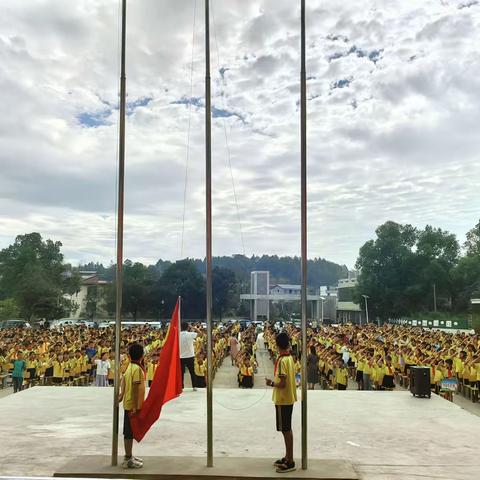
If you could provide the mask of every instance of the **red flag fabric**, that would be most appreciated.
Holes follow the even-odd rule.
[[[165,342],[160,354],[158,363],[149,392],[140,412],[131,416],[130,420],[134,437],[139,443],[151,427],[159,418],[163,405],[169,401],[179,396],[182,392],[182,378],[179,345],[180,300],[179,298],[174,310]]]

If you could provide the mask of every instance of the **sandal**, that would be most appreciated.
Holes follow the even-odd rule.
[[[296,470],[295,463],[296,462],[287,463],[286,461],[285,463],[278,466],[276,470],[277,473],[285,473],[290,472]]]

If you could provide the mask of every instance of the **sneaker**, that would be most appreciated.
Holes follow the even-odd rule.
[[[142,468],[144,464],[135,459],[135,457],[132,457],[128,459],[125,458],[122,464],[122,467],[125,469],[135,469]]]
[[[296,462],[289,463],[285,462],[285,463],[278,466],[276,470],[277,473],[285,473],[290,472],[296,470],[295,463]]]
[[[282,465],[286,463],[286,459],[284,456],[284,458],[276,460],[273,464],[274,467],[280,467],[278,466]]]
[[[193,387],[193,391],[197,391],[197,388],[195,387]]]
[[[139,457],[133,456],[132,458],[138,462],[143,464],[144,463],[143,459]]]

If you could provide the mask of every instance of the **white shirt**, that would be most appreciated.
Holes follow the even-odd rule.
[[[180,358],[190,358],[195,356],[193,341],[197,336],[197,332],[180,331]]]
[[[108,360],[106,361],[96,359],[95,361],[97,368],[97,375],[108,375],[108,371],[111,367],[110,363]]]

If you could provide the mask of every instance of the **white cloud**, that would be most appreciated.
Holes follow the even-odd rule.
[[[421,226],[430,223],[455,232],[460,237],[478,221],[480,204],[475,179],[479,173],[478,108],[480,58],[475,48],[480,39],[480,7],[476,2],[427,0],[418,2],[311,0],[308,5],[309,187],[309,254],[352,265],[363,242],[371,238],[377,225],[389,219]],[[117,129],[119,21],[118,0],[87,0],[73,4],[59,0],[26,0],[3,5],[0,21],[0,96],[4,114],[0,118],[0,248],[12,242],[16,234],[37,230],[45,236],[62,240],[67,258],[76,261],[114,259]],[[218,113],[231,116],[213,118],[214,254],[232,254],[242,250],[225,140],[226,129],[247,253],[299,254],[299,10],[290,0],[213,1],[212,35],[213,104]],[[191,110],[191,130],[185,229],[185,255],[204,257],[204,67],[203,2],[197,1],[193,85],[190,89],[190,67],[194,0],[179,2],[133,0],[128,3],[128,101],[131,106],[127,122],[126,256],[150,263],[160,257],[174,259],[180,254],[188,118]],[[191,108],[184,101],[192,96],[199,99]],[[90,129],[80,122],[98,123]]]

